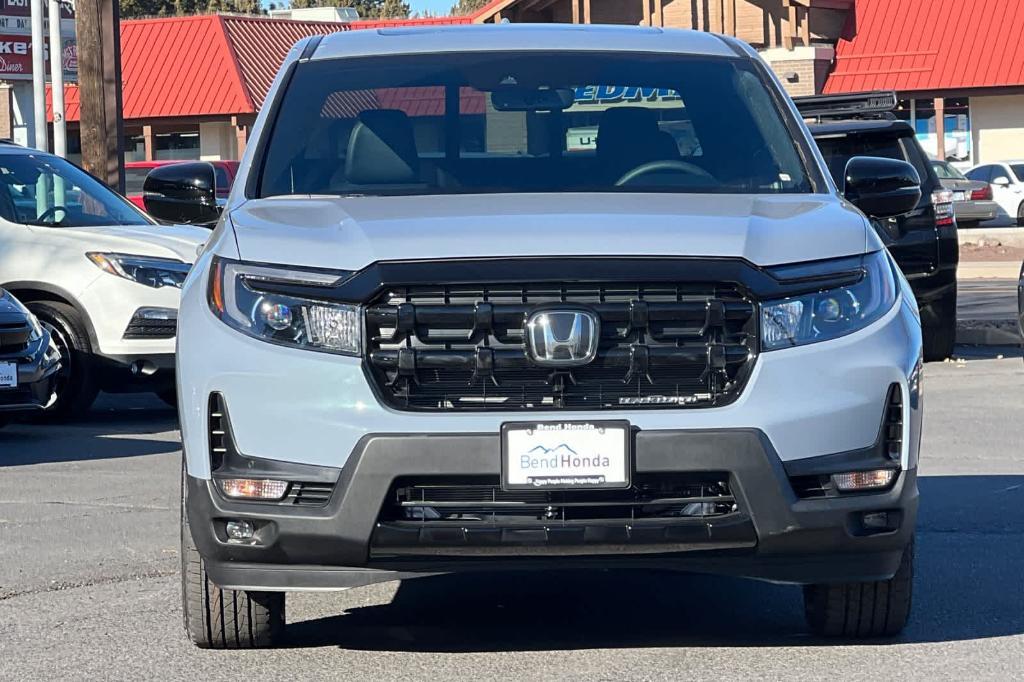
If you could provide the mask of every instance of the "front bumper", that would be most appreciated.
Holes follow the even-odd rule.
[[[452,475],[498,478],[499,444],[497,435],[370,435],[362,439],[342,471],[256,460],[235,465],[242,470],[272,469],[275,478],[335,480],[328,503],[303,507],[291,495],[282,503],[239,502],[220,495],[213,481],[186,476],[186,508],[193,537],[213,581],[227,588],[261,590],[331,589],[454,571],[592,566],[641,567],[735,575],[791,583],[867,581],[892,577],[913,534],[918,498],[915,469],[901,471],[892,488],[880,493],[800,499],[791,478],[817,473],[897,466],[876,448],[784,464],[762,431],[750,429],[704,431],[639,431],[635,433],[635,473],[666,476],[688,472],[725,471],[738,507],[731,513],[708,518],[598,519],[572,523],[549,521],[510,525],[500,521],[447,525],[424,521],[396,523],[384,520],[382,512],[395,479]],[[257,528],[253,543],[233,543],[226,538],[225,522],[248,519]],[[870,530],[861,523],[865,513],[886,512],[891,524],[883,530]]]
[[[48,407],[54,399],[53,389],[56,376],[60,368],[60,355],[51,345],[49,332],[45,332],[40,339],[30,344],[28,348],[15,354],[0,354],[0,362],[14,362],[17,366],[17,386],[13,388],[0,388],[0,413],[40,411]]]

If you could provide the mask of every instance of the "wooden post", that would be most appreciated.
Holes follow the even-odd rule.
[[[801,27],[801,35],[804,47],[809,47],[811,44],[810,23],[811,7],[807,7],[803,9],[803,21]]]
[[[796,6],[792,4],[792,0],[784,0],[783,5],[784,15],[781,20],[781,26],[783,45],[787,50],[792,50],[794,46],[793,37],[796,30]]]
[[[241,120],[238,116],[232,116],[231,122],[235,129],[236,139],[236,159],[241,159],[247,143],[248,127],[246,123]]]
[[[580,15],[580,11],[579,0],[569,0],[572,4],[572,24],[579,24],[581,19]]]
[[[726,34],[735,37],[737,33],[736,28],[736,0],[725,0],[726,4],[725,9],[724,30]]]
[[[942,161],[946,161],[945,136],[944,103],[944,98],[938,97],[934,99],[935,121],[935,125],[937,141],[937,158]]]
[[[724,0],[709,0],[709,6],[710,22],[709,31],[716,33],[723,33],[724,15]]]
[[[663,0],[654,0],[654,16],[653,20],[655,25],[660,27],[664,27],[663,6]]]
[[[652,26],[651,7],[650,0],[641,0],[643,8],[643,24],[646,26]]]
[[[123,138],[119,12],[119,3],[112,0],[77,0],[76,5],[76,28],[78,48],[80,103],[80,130],[83,167],[118,191],[124,191]]]
[[[155,159],[155,138],[152,125],[148,124],[143,125],[144,157],[145,161],[151,161]]]
[[[592,24],[591,17],[591,0],[583,0],[583,23],[588,24]]]

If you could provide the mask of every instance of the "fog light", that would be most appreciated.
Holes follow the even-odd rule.
[[[875,529],[887,529],[890,525],[889,516],[887,512],[865,512],[862,517],[862,523],[865,528],[874,530]]]
[[[227,522],[225,528],[229,540],[240,541],[252,540],[254,533],[254,527],[249,521],[241,520],[233,520]]]
[[[897,472],[891,469],[880,469],[878,470],[832,474],[832,482],[840,492],[850,492],[879,489],[888,487],[893,481]]]
[[[256,479],[221,479],[220,484],[224,492],[228,497],[244,499],[261,500],[279,500],[283,498],[287,490],[288,485],[287,481]]]

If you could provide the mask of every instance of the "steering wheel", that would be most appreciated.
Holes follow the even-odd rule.
[[[657,160],[642,164],[629,171],[616,181],[615,186],[622,186],[627,185],[644,175],[669,171],[684,173],[696,176],[716,182],[718,181],[708,172],[694,164],[679,160]]]
[[[61,206],[56,206],[56,205],[47,209],[37,217],[37,221],[42,222],[46,222],[47,217],[55,218],[58,211],[63,211],[67,216],[68,212],[67,207]],[[54,224],[59,221],[53,220]]]

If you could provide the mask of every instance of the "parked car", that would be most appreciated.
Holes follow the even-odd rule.
[[[919,397],[921,330],[913,293],[865,213],[881,221],[915,209],[921,194],[919,174],[902,159],[850,158],[844,200],[779,83],[757,53],[742,41],[694,32],[623,27],[502,25],[405,30],[398,51],[393,36],[366,31],[304,39],[288,54],[240,169],[240,183],[182,290],[178,367],[185,460],[182,494],[182,582],[186,632],[203,648],[271,645],[284,626],[285,591],[340,588],[448,572],[636,567],[730,574],[805,585],[806,612],[814,632],[854,637],[894,635],[910,613],[921,408]],[[175,181],[155,212],[167,221],[213,213],[210,167],[195,163],[192,201]],[[566,151],[569,129],[598,123],[596,150]],[[698,142],[686,155],[662,124],[683,122]],[[419,120],[409,113],[448,105],[448,115]],[[385,108],[365,92],[388,93]]]
[[[930,163],[942,186],[953,192],[953,205],[958,229],[970,229],[978,227],[981,222],[995,219],[999,212],[999,207],[993,199],[992,186],[986,182],[970,180],[948,162],[932,159]]]
[[[153,391],[171,403],[174,399],[173,363],[179,291],[198,249],[210,233],[203,228],[160,226],[105,185],[64,159],[9,143],[0,145],[0,285],[19,298],[52,336],[62,358],[62,370],[56,382],[57,397],[50,409],[62,417],[86,411],[99,391]]]
[[[951,192],[942,185],[909,124],[895,118],[891,111],[896,105],[896,95],[887,91],[846,95],[800,97],[793,99],[805,118],[838,187],[842,190],[847,180],[845,173],[849,159],[864,155],[903,160],[913,165],[921,180],[921,197],[917,206],[907,214],[875,221],[876,229],[911,284],[919,305],[924,333],[924,356],[926,361],[944,360],[954,352],[957,321],[957,269],[959,261],[959,246]]]
[[[1020,330],[1023,338],[1024,336],[1024,264],[1022,264],[1022,268],[1019,280],[1018,293],[1018,305],[1020,324]]]
[[[145,210],[143,192],[145,179],[152,169],[180,163],[189,163],[185,161],[166,161],[138,161],[125,163],[126,198],[138,207]],[[239,162],[227,160],[208,161],[214,167],[216,183],[216,198],[221,201],[226,200],[238,171]]]
[[[1018,226],[1024,226],[1024,161],[1007,161],[998,163],[979,165],[966,172],[965,175],[968,179],[989,183],[992,188],[994,199],[1004,214],[1015,221]]]
[[[50,406],[56,398],[54,390],[55,380],[61,366],[60,353],[52,342],[49,332],[41,325],[34,315],[7,291],[0,289],[0,428],[13,418],[28,413],[38,412]]]

